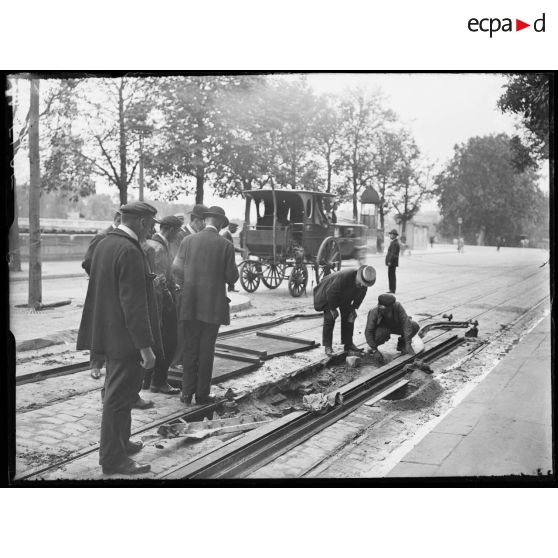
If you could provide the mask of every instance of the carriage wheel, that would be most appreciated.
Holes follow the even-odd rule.
[[[265,286],[270,289],[274,289],[278,287],[282,282],[284,278],[285,266],[284,264],[270,264],[264,267],[262,275],[262,280]]]
[[[256,262],[249,261],[241,264],[240,269],[240,282],[244,290],[251,293],[257,290],[260,282],[260,265]]]
[[[314,267],[316,276],[316,284],[320,283],[324,276],[328,275],[332,272],[340,271],[341,263],[341,252],[338,244],[334,237],[331,236],[324,239],[319,249]]]
[[[306,287],[308,282],[308,272],[306,266],[303,264],[296,264],[293,268],[289,278],[288,286],[290,294],[294,297],[299,297],[306,291]]]

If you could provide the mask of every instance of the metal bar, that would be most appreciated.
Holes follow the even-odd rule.
[[[226,359],[255,364],[261,364],[261,358],[251,357],[246,355],[236,354],[226,351],[215,351],[214,355]]]
[[[279,335],[261,331],[257,331],[255,335],[262,337],[280,340],[289,342],[293,342],[310,346],[319,346],[319,344],[312,340],[288,336]]]
[[[267,351],[264,351],[248,348],[229,345],[225,343],[216,343],[215,346],[216,348],[220,348],[237,352],[243,352],[251,354],[255,354],[263,358],[267,356]]]

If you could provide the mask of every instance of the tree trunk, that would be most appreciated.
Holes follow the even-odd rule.
[[[331,150],[329,150],[326,158],[327,168],[327,188],[326,192],[331,194],[331,185],[332,173],[331,154]]]
[[[357,192],[357,182],[355,178],[353,178],[353,218],[356,224],[357,221],[358,223],[358,213]]]
[[[124,78],[121,78],[121,81],[119,89],[118,108],[119,118],[119,137],[120,143],[119,147],[120,163],[120,183],[119,187],[121,204],[127,204],[127,157],[126,136],[123,93],[124,85]]]
[[[13,183],[13,207],[14,205],[13,222],[9,231],[9,271],[21,271],[21,263],[20,244],[18,220],[18,215],[19,213],[18,208],[15,178],[14,176]]]
[[[42,273],[41,250],[40,219],[40,163],[39,140],[39,79],[30,79],[30,113],[29,136],[30,185],[29,194],[29,276],[28,307],[38,310],[42,303],[42,288],[41,277]]]
[[[196,187],[195,204],[203,204],[204,196],[204,183],[205,171],[204,167],[201,165],[196,168]]]

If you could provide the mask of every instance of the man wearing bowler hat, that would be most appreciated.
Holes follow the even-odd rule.
[[[376,272],[372,266],[364,265],[357,269],[345,269],[331,274],[324,277],[319,285],[314,288],[314,306],[316,311],[324,312],[323,329],[323,343],[326,355],[331,356],[333,352],[332,345],[333,331],[337,317],[341,314],[341,340],[348,355],[356,356],[361,354],[361,350],[353,344],[354,321],[357,315],[356,311],[360,306],[365,297],[368,287],[373,286],[376,280]]]
[[[203,230],[205,225],[203,216],[208,208],[203,204],[195,204],[189,215],[189,222],[187,223],[185,219],[174,240],[171,245],[170,255],[173,262],[179,250],[182,240],[188,236],[195,234]],[[183,338],[182,323],[179,321],[177,333],[177,343],[175,352],[172,361],[171,366],[182,366],[183,352]],[[180,293],[178,293],[176,298],[178,306],[177,311],[179,311],[180,301]]]
[[[396,289],[396,271],[399,261],[400,245],[398,239],[398,234],[397,230],[393,229],[388,233],[391,241],[385,259],[385,263],[388,268],[389,292],[395,295]]]
[[[99,462],[105,474],[138,474],[150,471],[150,465],[137,463],[128,457],[142,449],[142,443],[129,441],[131,426],[131,410],[140,389],[144,370],[152,369],[155,364],[155,352],[162,352],[161,341],[153,281],[154,275],[150,273],[141,244],[151,230],[155,221],[156,209],[146,202],[133,202],[121,207],[122,220],[119,226],[100,242],[93,255],[90,278],[77,340],[77,350],[87,349],[105,355],[107,371],[102,416]]]
[[[230,324],[230,312],[226,289],[227,284],[234,284],[239,276],[235,261],[234,246],[219,234],[220,229],[228,225],[228,220],[223,209],[217,206],[212,206],[203,215],[206,227],[197,234],[187,236],[182,242],[178,253],[173,263],[173,273],[178,284],[182,287],[179,317],[182,324],[184,352],[183,357],[183,384],[181,400],[187,404],[191,404],[194,394],[197,404],[206,404],[212,401],[210,391],[216,338],[221,324],[226,325]]]

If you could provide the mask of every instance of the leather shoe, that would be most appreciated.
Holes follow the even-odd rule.
[[[180,389],[172,387],[167,383],[164,384],[160,386],[151,386],[150,391],[155,393],[159,392],[164,394],[171,395],[176,394],[180,392]]]
[[[200,397],[196,396],[196,404],[201,405],[205,405],[213,403],[217,400],[214,396],[210,396]]]
[[[107,475],[115,474],[132,475],[148,473],[151,469],[150,464],[145,464],[137,463],[129,458],[128,460],[119,465],[111,467],[102,467],[103,474],[109,474]]]
[[[143,410],[148,409],[154,406],[154,402],[151,400],[146,400],[140,397],[138,397],[138,398],[133,405],[132,408],[136,409],[140,409]]]
[[[192,402],[192,395],[186,395],[182,394],[180,397],[180,401],[185,404],[190,405]]]
[[[353,344],[352,344],[348,346],[345,346],[345,351],[349,352],[353,351],[352,352],[362,353],[364,349],[360,349],[360,348]]]
[[[134,442],[130,441],[128,441],[126,445],[126,452],[128,455],[132,455],[139,452],[143,447],[143,442],[141,441]]]
[[[325,354],[328,356],[332,356],[333,354],[333,349],[330,347],[325,347]]]

